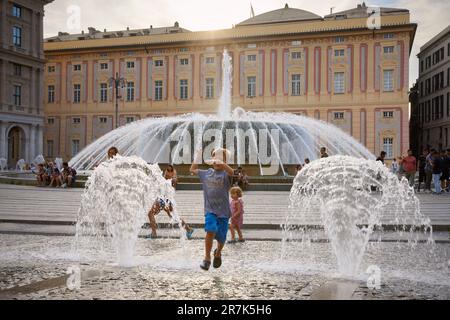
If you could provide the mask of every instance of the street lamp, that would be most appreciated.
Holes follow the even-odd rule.
[[[117,72],[115,77],[111,77],[109,80],[110,87],[112,87],[114,86],[116,94],[115,111],[115,128],[118,128],[118,101],[120,97],[119,94],[119,87],[123,88],[124,87],[126,82],[125,78],[121,77],[120,78],[118,73]]]

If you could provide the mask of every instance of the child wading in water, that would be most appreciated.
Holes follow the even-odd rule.
[[[149,219],[150,223],[151,232],[150,236],[145,237],[148,238],[156,238],[157,236],[156,229],[157,231],[157,226],[155,216],[159,214],[163,209],[167,213],[168,217],[172,219],[173,206],[171,201],[168,199],[164,200],[163,198],[158,198],[154,203],[148,214]],[[183,219],[180,219],[181,225],[185,230],[187,239],[191,239],[194,231]]]
[[[235,236],[235,230],[238,234],[238,242],[243,242],[245,241],[242,235],[241,229],[243,224],[244,205],[242,199],[242,190],[238,187],[231,188],[230,193],[232,199],[231,204],[231,214],[232,212],[230,227],[229,225],[231,235],[231,239],[229,243],[236,243]]]
[[[204,162],[213,167],[206,170],[202,170],[198,169],[198,163],[201,162],[201,153],[197,152],[194,161],[191,166],[190,172],[199,176],[202,185],[204,197],[205,223],[205,229],[206,233],[205,242],[205,257],[200,267],[204,270],[209,270],[211,263],[211,253],[214,237],[217,241],[218,245],[214,252],[213,268],[219,268],[222,262],[221,257],[221,252],[225,243],[228,230],[228,224],[231,213],[228,193],[231,185],[230,177],[232,177],[234,172],[232,168],[226,164],[226,158],[229,150],[220,148],[212,151],[212,159]]]

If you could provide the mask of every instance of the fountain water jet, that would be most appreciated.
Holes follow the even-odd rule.
[[[429,242],[432,242],[432,230],[429,219],[420,213],[419,201],[414,194],[414,189],[408,185],[406,178],[401,180],[380,162],[345,156],[333,156],[311,162],[300,171],[295,178],[290,195],[290,209],[283,227],[283,255],[285,256],[288,250],[296,250],[296,246],[308,243],[317,237],[313,227],[307,226],[323,225],[325,233],[330,243],[337,262],[339,272],[345,275],[356,275],[364,254],[368,241],[375,230],[382,230],[384,225],[394,226],[400,235],[406,235],[408,240],[411,244],[416,244],[421,230],[428,236]],[[291,240],[302,240],[299,244]]]
[[[125,157],[118,155],[112,159],[105,161],[97,167],[87,181],[77,219],[76,232],[76,242],[80,245],[82,241],[87,241],[98,250],[99,254],[107,252],[107,248],[111,244],[117,255],[117,261],[120,266],[133,266],[134,248],[140,229],[147,220],[147,214],[153,203],[158,198],[170,199],[176,208],[174,197],[174,190],[170,183],[164,179],[161,171],[158,165],[150,165],[137,156]],[[173,221],[179,224],[180,220],[174,209],[173,216]]]

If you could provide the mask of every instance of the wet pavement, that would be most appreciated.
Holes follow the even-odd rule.
[[[438,243],[433,247],[427,244],[418,244],[413,248],[405,243],[386,242],[369,244],[358,275],[350,278],[344,277],[337,272],[335,260],[328,243],[301,244],[297,243],[287,244],[285,258],[281,261],[282,241],[248,241],[242,244],[226,245],[223,254],[223,264],[219,269],[201,270],[199,265],[203,257],[203,240],[182,241],[171,239],[138,239],[134,264],[132,268],[118,267],[110,247],[99,248],[89,243],[80,243],[78,251],[74,250],[75,238],[64,236],[0,235],[0,298],[5,299],[316,299],[327,299],[334,289],[336,299],[450,299],[450,244]],[[368,288],[366,269],[373,264],[380,268],[380,288]],[[80,288],[72,290],[67,286],[68,275],[67,271],[70,267],[81,270]]]

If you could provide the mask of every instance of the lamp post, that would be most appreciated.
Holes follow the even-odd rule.
[[[110,87],[114,86],[116,95],[115,108],[115,128],[118,128],[119,124],[118,126],[118,101],[120,97],[119,94],[119,87],[123,88],[124,87],[126,82],[125,78],[121,77],[120,78],[118,73],[116,73],[116,76],[109,79]]]

